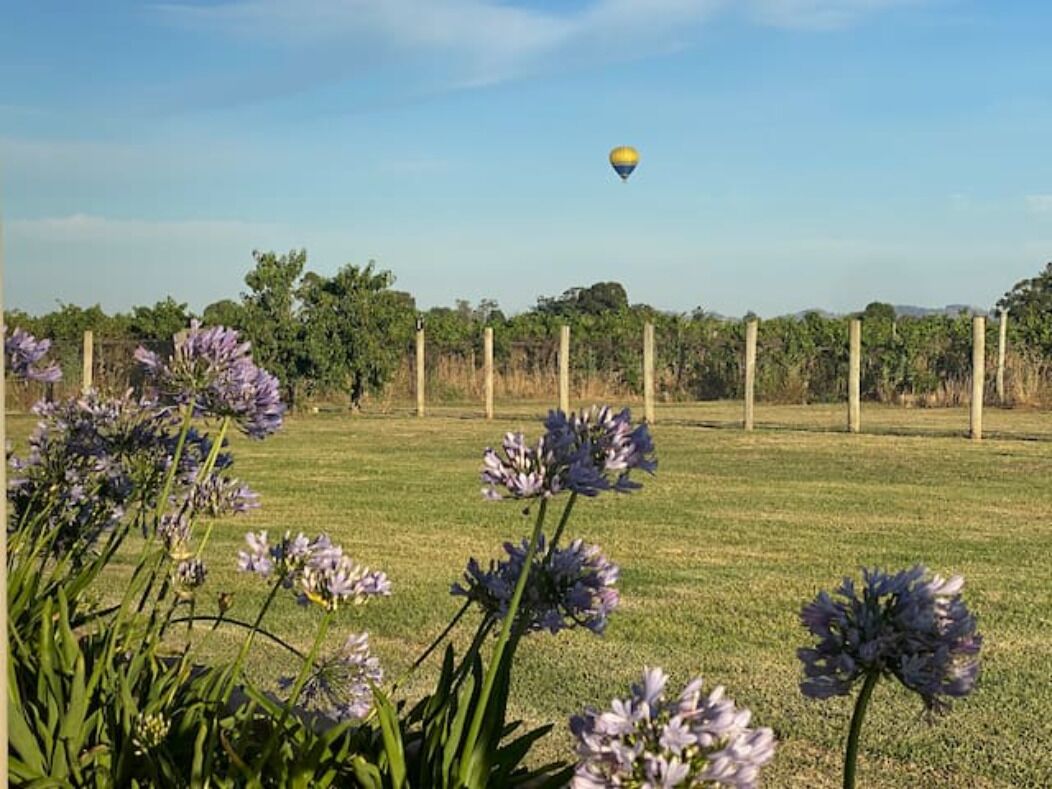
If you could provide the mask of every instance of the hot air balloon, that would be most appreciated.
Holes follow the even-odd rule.
[[[639,163],[639,154],[635,149],[629,146],[619,146],[611,150],[609,157],[610,164],[620,177],[625,182]]]

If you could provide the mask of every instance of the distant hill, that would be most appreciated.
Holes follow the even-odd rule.
[[[963,312],[972,315],[988,316],[989,311],[975,306],[960,304],[952,304],[941,308],[932,308],[907,305],[894,305],[895,313],[901,317],[925,317],[931,315],[939,315],[956,316]]]
[[[970,315],[976,315],[989,316],[990,312],[981,308],[969,305],[959,304],[952,304],[941,307],[923,307],[911,305],[893,305],[896,315],[900,317],[920,318],[935,315],[957,316],[963,311]],[[831,318],[842,317],[845,313],[836,313],[817,308],[798,311],[790,316],[801,321],[808,313],[816,313],[823,318]]]

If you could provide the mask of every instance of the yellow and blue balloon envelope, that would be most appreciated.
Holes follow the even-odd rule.
[[[635,149],[629,146],[619,146],[611,150],[609,157],[610,164],[620,177],[625,182],[639,163],[639,154]]]

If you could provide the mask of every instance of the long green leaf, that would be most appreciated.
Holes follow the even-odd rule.
[[[404,749],[397,712],[385,694],[377,687],[373,686],[374,702],[381,729],[385,752],[394,789],[401,789],[406,786],[406,780],[407,774]]]
[[[32,775],[37,776],[45,776],[47,771],[45,754],[41,751],[39,741],[32,728],[23,716],[23,709],[13,704],[9,698],[8,708],[9,744]]]
[[[356,779],[364,789],[383,789],[383,781],[381,772],[376,766],[368,762],[361,755],[356,755],[351,761],[351,765]]]

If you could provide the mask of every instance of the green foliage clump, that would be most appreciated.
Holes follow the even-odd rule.
[[[411,356],[414,319],[422,318],[427,331],[428,389],[431,397],[475,397],[485,326],[494,329],[494,358],[499,370],[514,370],[547,393],[556,365],[560,326],[571,326],[571,371],[578,384],[596,383],[604,392],[639,396],[642,390],[642,333],[645,322],[655,324],[658,396],[667,401],[734,399],[742,397],[743,322],[697,309],[688,313],[663,312],[643,304],[631,304],[623,284],[608,281],[568,289],[558,296],[540,296],[534,308],[507,316],[494,300],[457,301],[453,307],[434,307],[419,313],[412,295],[393,289],[395,276],[370,264],[344,266],[330,276],[307,271],[305,250],[284,253],[256,252],[240,300],[226,299],[208,305],[202,315],[205,324],[238,327],[253,344],[255,355],[282,380],[285,400],[293,405],[302,396],[341,394],[357,409],[368,395],[382,394]],[[965,397],[971,373],[971,314],[899,315],[893,305],[872,301],[857,316],[863,320],[862,397],[883,402],[913,401],[953,405]],[[833,402],[846,397],[848,319],[852,317],[810,313],[763,319],[758,339],[757,396],[764,401],[792,403]],[[185,305],[168,298],[150,307],[135,307],[130,314],[109,316],[98,307],[65,306],[39,318],[15,311],[7,314],[7,322],[56,341],[56,353],[64,370],[77,370],[81,333],[92,328],[97,339],[164,344],[193,317]],[[1035,277],[1018,282],[996,305],[1008,311],[1009,378],[1038,393],[1052,368],[1052,265]]]

